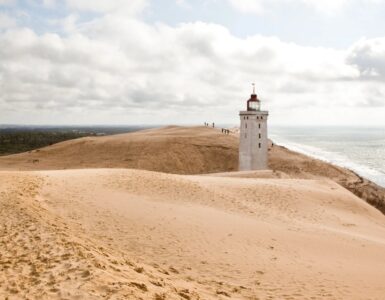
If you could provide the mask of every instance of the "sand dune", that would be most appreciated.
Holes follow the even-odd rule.
[[[10,156],[0,157],[0,169],[16,170],[43,170],[97,168],[130,168],[182,174],[195,174],[237,170],[238,140],[236,135],[224,135],[217,129],[202,127],[184,127],[170,126],[165,128],[145,130],[131,133],[99,137],[88,137],[67,141],[37,150]]]
[[[378,211],[332,181],[323,179],[319,180],[223,177],[219,175],[209,176],[175,175],[137,170],[97,170],[82,170],[23,172],[0,172],[1,241],[0,246],[0,298],[85,299],[212,299],[383,299],[385,288],[383,281],[385,274],[385,217]]]
[[[269,150],[271,171],[229,172],[237,169],[237,134],[223,135],[219,130],[202,127],[168,127],[127,134],[69,141],[35,151],[0,158],[0,299],[282,299],[383,299],[385,292],[385,215],[344,188],[348,188],[381,209],[383,190],[352,172],[290,151],[282,147],[274,146]]]
[[[47,170],[97,168],[123,168],[140,169],[179,174],[198,174],[237,171],[238,167],[238,133],[227,135],[222,134],[220,129],[215,129],[204,127],[186,127],[170,126],[164,128],[145,130],[132,133],[101,137],[89,137],[68,141],[26,153],[0,157],[0,170]],[[332,179],[385,213],[385,189],[367,180],[348,170],[291,151],[279,146],[270,147],[269,156],[269,167],[283,176],[294,178],[312,179],[323,178]]]

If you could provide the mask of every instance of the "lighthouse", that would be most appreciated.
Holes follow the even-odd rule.
[[[240,132],[239,155],[239,171],[260,170],[268,169],[268,142],[267,127],[268,111],[261,111],[261,102],[255,92],[255,86],[253,83],[253,92],[250,98],[247,102],[247,111],[240,111]]]

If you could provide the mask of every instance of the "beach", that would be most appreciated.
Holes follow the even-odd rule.
[[[276,144],[284,146],[291,150],[352,170],[361,176],[385,188],[385,127],[334,126],[312,126],[280,127],[278,126],[270,128],[270,137]]]

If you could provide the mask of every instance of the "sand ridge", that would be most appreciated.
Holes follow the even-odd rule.
[[[234,159],[237,154],[237,135],[224,135],[217,129],[202,127],[187,127],[169,126],[164,128],[150,129],[131,133],[106,136],[81,138],[60,143],[51,146],[21,154],[0,157],[0,169],[17,170],[44,170],[98,168],[128,168],[143,169],[171,173],[187,174],[219,172],[225,170],[236,170],[238,164]]]
[[[237,171],[238,167],[238,147],[239,139],[237,131],[233,130],[229,135],[222,134],[220,129],[200,126],[192,127],[168,126],[166,127],[110,136],[81,138],[56,144],[51,146],[20,154],[0,157],[0,170],[47,170],[70,169],[99,168],[122,168],[139,169],[177,174],[201,174]],[[385,213],[385,189],[359,176],[351,171],[289,150],[283,147],[275,145],[269,148],[269,168],[275,172],[272,176],[278,177],[310,179],[324,178],[331,179],[344,187]]]

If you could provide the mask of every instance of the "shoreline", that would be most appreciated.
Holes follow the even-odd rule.
[[[369,166],[362,164],[343,156],[342,154],[338,153],[331,152],[328,150],[308,145],[295,142],[287,141],[280,141],[276,142],[274,141],[275,144],[286,148],[290,150],[322,161],[328,163],[350,170],[360,176],[374,183],[383,188],[385,188],[385,175],[381,171],[374,169]],[[383,176],[383,179],[375,179],[376,175],[379,176]],[[306,148],[314,149],[314,151],[307,150]],[[377,173],[372,175],[368,173]],[[317,150],[320,153],[316,153]],[[336,156],[333,158],[332,156]],[[321,154],[324,153],[325,155]],[[281,138],[277,136],[280,139]]]
[[[290,161],[290,156],[294,156],[303,160],[303,163],[307,164],[314,163],[318,164],[320,170],[312,170],[303,176],[312,175],[325,177],[334,181],[351,192],[358,197],[367,202],[385,214],[385,188],[365,177],[360,175],[359,173],[354,170],[314,157],[308,154],[301,153],[297,151],[292,150],[285,146],[276,144],[271,148],[279,148],[283,150]],[[282,171],[287,169],[276,164],[274,165],[276,169]],[[334,176],[326,173],[333,169],[338,172]],[[301,177],[301,174],[296,174],[300,177]]]

